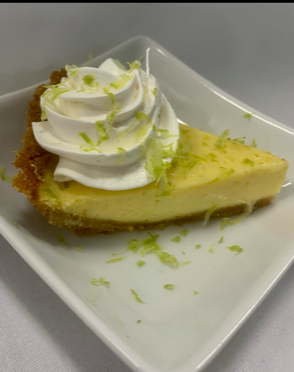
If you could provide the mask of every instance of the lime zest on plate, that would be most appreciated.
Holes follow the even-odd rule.
[[[233,246],[229,246],[225,247],[227,248],[233,252],[241,253],[243,250],[239,245],[231,245]]]
[[[168,253],[167,252],[159,251],[160,252],[156,252],[157,256],[158,256],[162,263],[168,264],[172,264],[170,265],[177,267],[179,266],[179,263],[176,257],[175,256]]]
[[[124,259],[125,258],[127,257],[125,256],[117,258],[116,258],[106,261],[106,263],[111,263],[118,262]]]
[[[10,222],[11,222],[17,227],[19,227],[18,221],[17,223],[16,221],[11,219]]]
[[[215,249],[215,245],[213,244],[211,244],[209,250],[209,252],[214,253]]]
[[[216,209],[216,205],[214,205],[208,209],[205,214],[204,219],[202,226],[205,226],[208,222],[212,214],[215,210]]]
[[[182,230],[180,233],[182,236],[187,236],[189,230],[187,229]]]
[[[138,302],[143,304],[147,304],[146,303],[142,301],[136,292],[132,289],[130,289],[131,293],[134,295],[134,299]]]
[[[95,279],[93,278],[91,282],[92,285],[105,285],[106,287],[110,287],[110,282],[106,281],[105,278],[100,277],[99,279]]]
[[[243,115],[244,118],[249,120],[249,122],[251,122],[251,118],[253,114],[254,113],[245,112]]]
[[[59,232],[58,237],[58,241],[63,244],[66,244],[67,243],[62,233],[63,232]]]
[[[162,287],[168,290],[172,290],[176,289],[176,286],[173,284],[167,284]]]
[[[79,252],[82,252],[84,249],[84,247],[82,246],[78,247],[74,247],[75,250]]]

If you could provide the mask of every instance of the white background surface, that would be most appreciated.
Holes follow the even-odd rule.
[[[242,101],[287,125],[294,127],[293,117],[294,59],[294,4],[79,4],[0,4],[0,94],[11,92],[47,79],[51,72],[67,64],[78,64],[86,61],[88,54],[97,55],[133,36],[141,34],[152,37],[188,65],[221,88]],[[128,368],[102,344],[99,340],[44,283],[4,240],[0,238],[1,255],[0,266],[0,371],[10,372],[37,371],[55,372],[66,371],[75,372],[110,371],[129,372]],[[286,275],[256,312],[205,372],[294,372],[294,267]]]

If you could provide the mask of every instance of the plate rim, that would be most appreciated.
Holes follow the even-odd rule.
[[[13,233],[14,229],[4,217],[0,215],[0,233],[15,250],[73,312],[82,320],[84,324],[94,332],[104,344],[130,368],[136,372],[162,372],[162,370],[153,366],[146,361],[139,355],[121,338],[114,333],[100,318],[94,311],[85,304],[82,300],[68,285],[47,263],[38,253],[30,254],[30,244],[26,237],[21,238]],[[136,41],[148,44],[154,47],[160,52],[176,61],[185,70],[196,77],[198,81],[219,96],[246,112],[254,112],[253,116],[266,123],[293,135],[294,129],[256,110],[219,88],[203,77],[163,47],[157,42],[147,36],[139,35],[128,39],[99,55],[93,58],[100,57],[113,51]],[[284,264],[282,268],[272,281],[268,284],[266,289],[258,298],[237,324],[232,329],[227,335],[211,352],[203,361],[194,368],[195,372],[199,372],[206,368],[232,338],[263,301],[285,274],[294,261],[294,253],[291,258]],[[22,89],[9,93],[0,96],[0,103],[8,99],[13,99],[18,95],[28,93],[41,84],[47,83],[49,79]],[[175,367],[172,371],[177,372],[179,367]],[[88,62],[81,65],[86,66]]]

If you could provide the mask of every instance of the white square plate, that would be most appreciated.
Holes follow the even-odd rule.
[[[134,371],[155,372],[163,371],[178,372],[192,372],[202,370],[217,354],[260,303],[290,266],[294,256],[294,235],[293,222],[294,198],[293,193],[294,165],[294,151],[293,130],[259,113],[223,92],[189,68],[155,42],[145,37],[136,37],[92,60],[90,65],[97,66],[108,57],[117,58],[123,62],[135,60],[148,50],[150,71],[158,80],[160,85],[180,120],[193,126],[218,135],[228,128],[232,137],[246,136],[247,143],[254,138],[258,146],[288,160],[290,165],[285,184],[275,201],[269,206],[256,211],[242,223],[219,231],[220,219],[214,219],[204,228],[200,223],[188,224],[182,227],[169,227],[159,233],[159,242],[167,252],[176,255],[181,263],[190,259],[191,264],[174,269],[162,264],[152,255],[144,257],[147,264],[139,268],[136,263],[140,256],[130,251],[126,253],[127,259],[117,263],[106,264],[112,253],[118,253],[126,248],[128,240],[136,238],[143,239],[148,232],[121,233],[110,236],[99,235],[92,237],[80,238],[69,232],[63,231],[68,244],[62,246],[57,239],[59,228],[49,225],[46,219],[37,212],[24,195],[14,191],[9,183],[1,182],[0,211],[0,231],[12,246],[76,314]],[[0,139],[1,165],[8,164],[7,175],[16,174],[12,163],[14,155],[11,151],[20,149],[22,136],[25,132],[27,102],[33,95],[35,86],[0,97]],[[110,288],[91,286],[90,280],[102,276],[112,284]],[[184,228],[189,228],[189,234],[177,244],[170,241]],[[244,250],[242,254],[236,255],[224,247],[238,243]],[[135,302],[129,288],[134,289],[147,304]],[[209,253],[210,244],[218,241],[223,234],[225,243],[216,244],[215,253]],[[172,292],[163,289],[163,285],[168,283],[175,284],[178,288]],[[251,122],[243,117],[244,112],[254,112]],[[85,251],[79,252],[73,248],[83,245]],[[10,220],[15,220],[20,224],[18,229]],[[202,245],[201,249],[194,249],[197,243]],[[194,296],[193,289],[201,294]]]

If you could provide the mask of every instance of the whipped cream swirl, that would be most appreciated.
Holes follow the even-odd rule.
[[[41,97],[42,114],[49,120],[32,124],[35,137],[40,146],[50,152],[59,156],[59,161],[54,173],[54,181],[63,182],[73,180],[90,187],[111,190],[126,190],[144,186],[154,181],[146,169],[146,153],[154,138],[160,138],[162,146],[169,147],[171,154],[176,152],[179,135],[179,126],[174,112],[169,103],[161,91],[156,79],[142,70],[138,61],[133,62],[128,70],[118,62],[112,59],[107,59],[99,68],[85,67],[68,67],[68,78],[63,78],[61,83],[57,86],[50,86]],[[172,162],[172,156],[163,160],[167,162]]]

